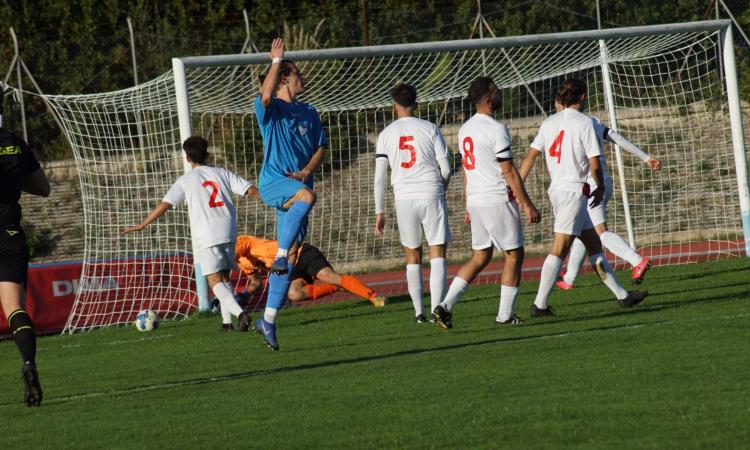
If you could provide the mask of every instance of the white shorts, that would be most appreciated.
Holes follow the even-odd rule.
[[[613,187],[611,184],[606,186],[605,193],[601,203],[595,207],[588,206],[589,220],[584,225],[584,230],[589,229],[606,222],[607,220],[607,205],[613,194]],[[589,204],[591,200],[589,198],[587,204]]]
[[[204,276],[220,272],[226,270],[230,271],[235,268],[235,242],[229,242],[198,250],[195,259],[200,264],[202,272]]]
[[[594,226],[586,225],[591,223],[588,212],[587,203],[588,198],[581,193],[561,190],[552,190],[548,192],[553,209],[554,217],[554,232],[567,235],[580,236],[582,230],[592,228]]]
[[[444,198],[436,198],[434,199],[395,199],[395,206],[401,243],[404,247],[415,249],[421,246],[423,229],[429,246],[447,244],[452,238],[448,222],[447,204]]]
[[[516,201],[508,202],[467,202],[467,207],[471,220],[470,224],[471,228],[472,249],[477,250],[485,249],[493,245],[498,250],[511,250],[522,247],[524,243],[523,227],[521,222],[519,208]]]

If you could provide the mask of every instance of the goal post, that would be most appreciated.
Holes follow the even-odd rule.
[[[745,246],[745,255],[750,257],[750,185],[748,181],[748,174],[745,144],[736,67],[734,43],[732,25],[728,24],[722,31],[723,43],[723,61],[726,79],[726,84],[732,133],[732,138],[741,216]]]
[[[401,250],[390,194],[388,198],[386,235],[374,237],[373,158],[377,134],[394,119],[388,90],[399,81],[413,84],[418,92],[417,116],[437,123],[455,155],[459,126],[474,113],[465,95],[470,82],[479,75],[491,76],[502,90],[504,104],[496,117],[510,128],[516,162],[523,156],[545,116],[553,111],[553,101],[560,84],[569,76],[584,79],[590,88],[587,111],[663,162],[661,174],[651,173],[640,161],[608,145],[605,152],[616,189],[609,207],[608,228],[629,238],[642,253],[660,264],[680,264],[699,260],[750,254],[750,199],[748,195],[747,165],[730,25],[728,21],[699,22],[525,36],[287,52],[304,73],[308,89],[300,99],[317,107],[329,138],[329,150],[316,178],[317,203],[311,212],[308,241],[321,249],[336,270],[344,273],[395,272],[363,279],[385,295],[405,293]],[[119,229],[142,219],[186,168],[180,142],[195,133],[207,138],[213,161],[257,182],[264,151],[251,100],[261,92],[257,76],[268,68],[269,60],[263,53],[174,58],[172,71],[128,90],[91,95],[47,96],[72,145],[81,182],[86,221],[84,271],[67,332],[130,321],[140,307],[152,305],[168,318],[180,318],[208,304],[208,290],[199,268],[193,268],[192,247],[185,208],[175,208],[138,235],[119,236]],[[536,165],[526,187],[543,216],[542,224],[525,226],[528,259],[545,254],[552,234],[552,212],[545,192],[549,180],[542,164]],[[470,255],[470,234],[462,219],[463,201],[460,164],[454,160],[456,174],[446,193],[453,239],[447,255],[450,262],[460,262]],[[276,212],[253,200],[237,201],[239,233],[274,238]],[[484,271],[481,282],[499,282],[499,266]]]

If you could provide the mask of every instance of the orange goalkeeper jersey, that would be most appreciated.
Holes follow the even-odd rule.
[[[266,239],[247,235],[239,235],[236,242],[235,255],[236,261],[242,272],[248,275],[257,271],[266,272],[270,269],[278,250],[278,241]]]

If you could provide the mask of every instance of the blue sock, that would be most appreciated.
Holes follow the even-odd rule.
[[[279,249],[288,250],[296,240],[302,241],[305,236],[299,236],[304,220],[311,209],[312,204],[301,201],[297,201],[290,207],[285,216],[282,230],[278,237]]]
[[[269,284],[267,302],[267,307],[278,309],[282,307],[286,299],[290,285],[291,280],[291,276],[294,266],[294,265],[288,262],[288,272],[283,275],[270,274],[269,279]]]

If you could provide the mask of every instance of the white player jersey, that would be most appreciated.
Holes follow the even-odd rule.
[[[387,156],[391,170],[391,182],[395,199],[423,199],[438,198],[444,196],[444,187],[438,163],[438,159],[450,157],[449,150],[439,129],[435,124],[418,118],[410,117],[404,117],[395,121],[383,130],[378,137],[376,152],[376,157]]]
[[[187,203],[192,238],[199,250],[223,243],[235,241],[237,233],[236,218],[236,210],[231,198],[231,192],[242,196],[252,186],[249,182],[232,172],[225,169],[211,166],[198,166],[180,177],[169,190],[162,201],[171,204],[175,207],[183,203]]]
[[[600,164],[603,174],[604,183],[611,191],[612,184],[612,180],[608,171],[606,163],[606,159],[604,151],[605,146],[605,142],[610,129],[605,125],[596,117],[591,117],[600,146],[602,152],[600,156]],[[589,184],[592,191],[598,186],[589,172],[586,182]]]
[[[509,201],[509,191],[498,158],[507,159],[512,158],[510,134],[506,126],[485,114],[477,113],[462,125],[458,133],[458,143],[462,158],[462,163],[466,179],[466,200],[481,201],[505,202]]]
[[[568,108],[547,118],[542,124],[536,137],[530,146],[544,154],[551,181],[549,190],[562,190],[582,193],[589,171],[589,158],[601,155],[601,147],[591,118],[572,108]]]

